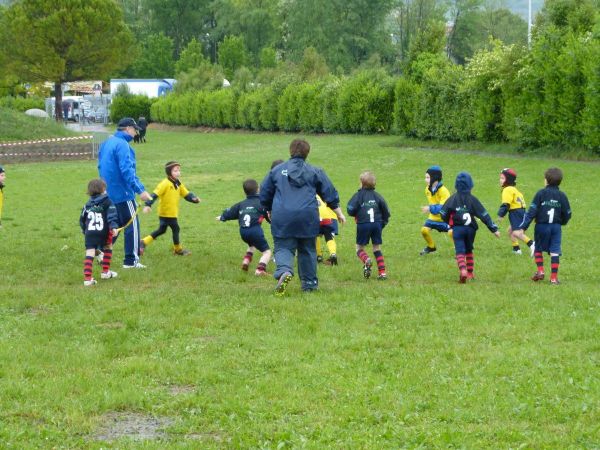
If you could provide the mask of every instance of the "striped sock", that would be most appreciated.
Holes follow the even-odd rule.
[[[252,262],[253,256],[253,252],[247,251],[244,257],[244,259],[247,259],[248,261],[248,263]]]
[[[456,256],[456,260],[460,273],[461,279],[466,279],[467,273],[467,268],[465,254],[457,254]]]
[[[466,256],[466,267],[468,274],[469,279],[474,277],[473,271],[474,273],[474,254],[472,253],[467,253]]]
[[[256,271],[261,272],[267,271],[266,270],[266,264],[262,262],[260,262],[257,267]]]
[[[112,256],[112,249],[106,249],[105,251],[104,249],[104,254],[102,262],[102,269],[104,273],[108,272],[110,268]]]
[[[86,256],[84,262],[84,272],[83,270],[84,276],[84,280],[88,281],[92,279],[92,268],[94,257],[92,256]]]
[[[375,251],[374,254],[377,263],[378,271],[379,274],[382,274],[386,272],[385,267],[384,257],[381,251]]]
[[[535,251],[537,252],[534,253],[535,262],[537,266],[537,272],[542,274],[544,273],[543,260],[543,256],[542,252]]]
[[[557,279],[558,272],[559,268],[559,256],[551,256],[551,282],[552,280],[556,281]]]
[[[369,259],[368,255],[365,251],[361,249],[362,250],[357,250],[357,255],[362,262],[365,263],[366,263],[367,259]]]

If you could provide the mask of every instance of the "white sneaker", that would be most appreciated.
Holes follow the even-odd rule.
[[[106,272],[102,272],[101,275],[101,279],[105,279],[116,278],[118,275],[118,273],[113,271],[108,270],[110,271]]]
[[[530,257],[532,257],[533,258],[535,254],[535,240],[530,247]]]
[[[99,264],[102,264],[104,256],[104,254],[101,250],[96,256],[96,260],[97,260]]]
[[[97,282],[97,281],[93,278],[89,280],[84,280],[84,286],[92,286],[98,283]]]
[[[130,265],[125,265],[125,263],[122,267],[125,269],[133,269],[131,268],[140,269],[145,269],[146,267],[146,266],[138,262],[134,263],[136,264]]]

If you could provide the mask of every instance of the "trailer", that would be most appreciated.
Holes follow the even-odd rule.
[[[174,79],[110,79],[110,92],[113,97],[116,94],[120,85],[126,85],[130,93],[136,95],[145,95],[150,98],[153,98],[163,96],[173,91],[176,80]]]

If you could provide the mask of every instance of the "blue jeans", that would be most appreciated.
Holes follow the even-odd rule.
[[[274,237],[274,254],[277,267],[274,274],[275,279],[279,279],[283,273],[288,272],[293,275],[294,273],[294,257],[297,250],[298,256],[298,274],[300,278],[302,290],[307,291],[318,289],[317,266],[317,259],[315,242],[316,238],[282,238]]]

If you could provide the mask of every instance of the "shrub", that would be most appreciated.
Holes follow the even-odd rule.
[[[321,95],[321,91],[323,84],[322,82],[314,82],[312,83],[305,83],[300,86],[298,94],[298,102],[300,106],[298,113],[298,125],[301,130],[307,132],[319,132],[323,131],[323,107]]]
[[[152,119],[151,111],[151,107],[155,99],[151,99],[144,95],[123,95],[125,96],[116,95],[112,100],[110,111],[110,117],[112,122],[116,122],[124,117],[130,117],[135,118],[143,116],[150,120]]]
[[[8,96],[0,98],[0,107],[2,107],[22,112],[24,112],[29,109],[45,109],[45,104],[44,99],[37,97],[14,97]]]
[[[299,131],[299,113],[298,94],[299,84],[289,84],[283,91],[279,98],[278,107],[278,118],[277,122],[280,129],[287,131]]]

